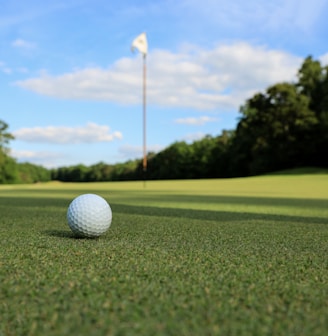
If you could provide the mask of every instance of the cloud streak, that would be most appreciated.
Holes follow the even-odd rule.
[[[322,64],[326,66],[328,65],[328,53],[327,53],[323,55],[319,58],[319,59]]]
[[[59,160],[63,159],[67,156],[66,155],[56,152],[44,151],[22,150],[11,150],[9,154],[18,160],[18,161],[23,162],[32,162],[35,164],[39,164],[45,167],[49,168],[53,168]]]
[[[34,48],[35,46],[35,44],[26,40],[21,39],[17,39],[12,42],[12,46],[16,48],[29,49]]]
[[[109,142],[122,139],[123,137],[122,133],[117,131],[111,133],[109,127],[105,125],[100,125],[93,123],[87,123],[87,125],[75,127],[59,126],[36,127],[32,128],[22,128],[13,132],[13,134],[17,140],[28,142],[38,143],[61,144],[75,144],[88,143]]]
[[[209,50],[191,46],[187,50],[176,53],[163,50],[155,50],[150,53],[148,59],[148,90],[147,97],[149,103],[157,106],[189,108],[205,110],[238,108],[243,101],[255,92],[264,89],[269,85],[281,81],[289,81],[293,79],[301,62],[300,58],[282,51],[269,49],[264,46],[256,46],[243,42],[221,45]],[[121,58],[108,69],[98,68],[86,68],[55,76],[44,73],[37,77],[19,81],[14,84],[20,87],[44,95],[64,99],[109,101],[120,104],[139,104],[141,100],[141,61],[139,57]]]
[[[141,158],[143,155],[143,147],[141,146],[125,144],[125,145],[120,146],[118,150],[119,154],[122,159]],[[161,145],[151,145],[147,147],[147,152],[153,152],[157,153],[165,148]]]
[[[193,133],[185,135],[182,139],[182,141],[187,141],[185,142],[191,143],[195,141],[197,141],[205,137],[206,134],[202,132],[196,132],[198,133]]]
[[[34,2],[33,1],[25,2],[19,2],[12,4],[15,6],[5,5],[4,3],[0,16],[0,28],[8,28],[28,22],[34,21],[46,16],[52,14],[56,12],[60,12],[80,5],[84,2],[80,0],[66,2],[58,1],[51,3],[47,3],[38,1]]]
[[[215,118],[212,118],[207,116],[203,116],[196,118],[192,117],[186,118],[180,118],[175,120],[174,123],[179,124],[189,125],[196,126],[201,126],[207,123],[211,122],[215,122],[219,119]]]
[[[220,30],[239,31],[242,29],[252,32],[256,29],[259,35],[258,26],[263,31],[268,33],[280,33],[282,29],[288,35],[295,34],[299,35],[300,31],[304,33],[310,32],[320,19],[325,20],[325,9],[327,6],[327,0],[313,0],[313,3],[306,0],[285,0],[265,1],[251,0],[247,1],[239,0],[232,1],[214,0],[208,0],[200,2],[196,0],[181,0],[177,5],[179,6],[177,11],[184,11],[184,24],[186,25],[195,20],[204,21],[205,25],[212,25]]]
[[[11,74],[13,71],[10,67],[6,65],[6,63],[0,60],[0,71],[6,74]]]

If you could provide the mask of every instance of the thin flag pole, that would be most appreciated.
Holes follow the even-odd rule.
[[[143,169],[144,187],[146,182],[147,176],[147,160],[146,135],[146,71],[147,73],[146,64],[146,54],[143,54]]]
[[[131,50],[133,51],[136,49],[141,53],[143,54],[143,161],[142,165],[143,169],[143,173],[144,187],[146,186],[147,170],[147,160],[146,137],[146,57],[148,50],[148,44],[147,40],[146,33],[142,33],[134,39],[132,43]]]

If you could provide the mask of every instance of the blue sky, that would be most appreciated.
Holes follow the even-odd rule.
[[[235,129],[239,115],[239,107],[256,92],[263,91],[270,85],[282,81],[293,81],[304,58],[310,55],[328,65],[327,22],[328,0],[237,0],[233,1],[219,0],[144,0],[140,1],[124,0],[117,1],[99,0],[41,0],[0,0],[0,82],[1,88],[0,119],[9,124],[9,130],[16,138],[11,144],[11,154],[20,162],[26,161],[50,167],[70,166],[81,163],[89,165],[102,161],[110,164],[142,157],[142,54],[131,54],[131,42],[142,32],[146,32],[148,41],[147,68],[147,150],[158,151],[178,140],[194,141],[208,134],[216,136],[224,129]]]

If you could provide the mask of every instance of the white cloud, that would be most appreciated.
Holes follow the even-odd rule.
[[[10,152],[10,154],[20,162],[29,162],[49,168],[54,168],[52,167],[56,166],[58,160],[62,159],[65,157],[63,154],[55,152],[43,151],[20,150],[15,150],[13,148]]]
[[[2,61],[0,61],[0,71],[6,74],[10,74],[12,73],[12,69],[6,65],[6,63]]]
[[[325,8],[327,5],[327,0],[314,0],[310,2],[307,0],[284,0],[266,1],[250,0],[246,1],[242,0],[229,1],[221,0],[182,0],[174,7],[178,6],[177,12],[183,10],[184,16],[182,19],[185,25],[190,24],[190,22],[197,20],[200,22],[205,21],[205,24],[209,24],[221,31],[227,30],[232,31],[238,31],[242,30],[253,31],[260,28],[262,32],[279,33],[283,30],[286,35],[294,34],[309,33],[317,23],[320,18],[325,19]]]
[[[302,59],[282,51],[270,49],[264,46],[256,46],[240,42],[231,44],[221,45],[209,50],[202,49],[196,47],[177,53],[161,50],[154,50],[148,56],[147,99],[149,103],[166,107],[177,107],[192,108],[201,110],[210,109],[226,109],[237,108],[256,91],[263,90],[268,86],[277,82],[293,80]],[[108,69],[96,68],[87,68],[56,76],[42,73],[39,77],[18,81],[16,85],[39,94],[65,99],[94,100],[102,100],[125,104],[141,104],[142,64],[140,57],[120,59]]]
[[[26,40],[21,39],[17,39],[13,41],[12,44],[13,47],[18,48],[29,49],[35,47],[35,44]]]
[[[21,68],[17,68],[16,71],[19,73],[24,73],[25,74],[29,72],[29,70],[28,69],[24,67],[19,67]]]
[[[23,73],[25,74],[29,72],[29,70],[28,69],[24,67],[14,68],[9,67],[5,62],[1,61],[0,62],[0,71],[6,74],[11,74],[16,72],[21,74]]]
[[[328,64],[328,53],[325,54],[319,57],[319,59],[322,65],[327,66]]]
[[[7,74],[11,74],[13,72],[11,68],[7,67],[1,67],[0,69],[3,73]]]
[[[94,123],[88,123],[87,125],[74,127],[60,126],[35,127],[33,128],[22,128],[13,132],[13,134],[17,140],[29,142],[41,143],[62,144],[96,143],[97,142],[110,142],[116,139],[122,139],[122,133],[117,131],[111,133],[109,127],[105,125],[98,125]]]
[[[280,0],[272,10],[272,11],[268,13],[270,19],[268,22],[273,26],[277,28],[284,28],[288,26],[290,27],[290,22],[293,22],[294,29],[298,32],[309,33],[320,17],[324,15],[324,9],[327,4],[327,0],[313,0],[313,2],[309,2],[308,0]]]
[[[184,141],[189,142],[193,142],[201,139],[205,137],[206,135],[205,133],[201,132],[196,132],[198,133],[193,133],[185,135],[182,139]]]
[[[76,1],[68,1],[64,2],[58,1],[50,3],[35,1],[25,2],[21,1],[15,2],[15,6],[3,6],[2,10],[0,14],[0,28],[10,28],[14,26],[35,21],[39,18],[54,13],[77,6],[81,5],[81,2],[78,0]],[[16,9],[12,12],[11,10],[6,10],[7,8],[10,9],[11,7]]]
[[[138,158],[142,158],[143,154],[143,147],[141,146],[131,145],[127,144],[119,147],[119,152],[121,157],[125,159]],[[148,153],[150,152],[154,152],[156,153],[164,149],[164,147],[160,145],[150,145],[146,148]]]
[[[202,117],[194,118],[196,117],[181,118],[177,119],[174,121],[176,124],[180,124],[191,125],[201,126],[205,124],[210,122],[214,122],[218,120],[217,118],[214,118],[206,116],[200,116]]]

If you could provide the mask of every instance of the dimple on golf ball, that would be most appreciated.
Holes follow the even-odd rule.
[[[97,237],[101,235],[106,232],[109,228],[111,224],[112,218],[112,212],[110,207],[106,200],[100,196],[93,194],[84,194],[75,198],[70,204],[67,211],[67,221],[70,228],[76,236],[85,237]]]

